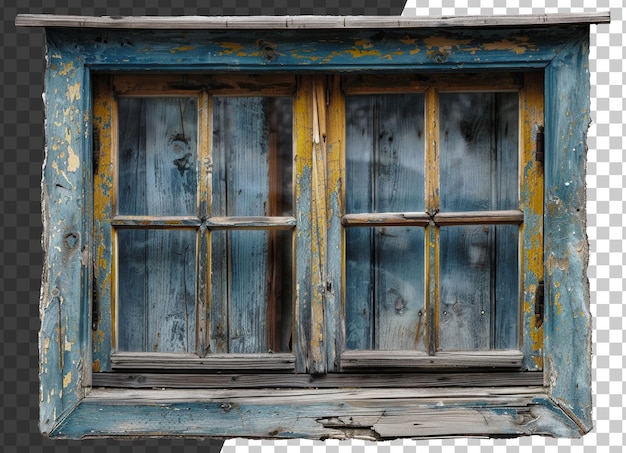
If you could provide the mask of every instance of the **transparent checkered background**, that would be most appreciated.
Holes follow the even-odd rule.
[[[456,439],[424,441],[395,441],[376,444],[362,441],[267,441],[236,439],[226,440],[223,453],[402,453],[529,452],[618,453],[626,443],[624,401],[624,310],[622,304],[624,257],[624,192],[626,184],[623,168],[625,161],[623,115],[625,104],[623,63],[625,50],[622,0],[552,0],[541,2],[537,0],[408,0],[402,13],[402,0],[245,0],[195,1],[145,0],[141,6],[128,6],[121,0],[56,0],[20,0],[4,0],[0,52],[3,69],[0,81],[0,141],[0,228],[2,268],[0,282],[0,337],[1,413],[0,442],[4,452],[133,452],[217,452],[219,444],[194,440],[165,440],[121,441],[108,439],[83,441],[48,440],[38,433],[38,397],[37,364],[38,298],[42,260],[39,240],[41,232],[39,185],[43,155],[43,116],[41,99],[43,64],[43,32],[37,29],[16,29],[13,24],[17,13],[41,13],[95,15],[191,15],[290,14],[401,14],[408,16],[518,14],[611,11],[612,23],[591,27],[591,46],[592,122],[588,136],[588,233],[591,251],[589,272],[594,333],[593,385],[595,430],[579,440],[532,437],[508,440]]]

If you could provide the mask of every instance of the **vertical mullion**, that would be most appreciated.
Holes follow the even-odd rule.
[[[207,92],[203,91],[199,95],[198,130],[198,199],[198,215],[202,222],[197,234],[196,245],[197,287],[196,351],[202,358],[209,352],[210,324],[208,317],[208,310],[210,306],[210,297],[211,293],[210,276],[211,265],[210,256],[210,233],[206,226],[206,220],[210,216],[211,202],[211,141],[212,137],[211,100]]]
[[[293,346],[296,363],[296,372],[303,373],[311,371],[310,355],[309,351],[313,325],[311,305],[312,294],[314,290],[311,279],[312,258],[312,243],[316,241],[312,227],[312,178],[313,120],[312,111],[314,86],[312,77],[299,76],[294,102],[293,129],[296,139],[294,144],[295,182],[295,213],[297,221],[297,227],[295,236],[296,276],[296,297],[294,313],[295,335]]]
[[[520,207],[524,212],[524,222],[520,228],[519,241],[520,277],[521,281],[520,288],[523,300],[520,317],[523,321],[520,331],[520,339],[524,356],[524,368],[528,370],[543,370],[543,360],[544,326],[536,323],[533,309],[537,287],[544,277],[544,258],[543,254],[544,230],[543,218],[544,214],[544,167],[535,157],[537,142],[537,129],[544,124],[544,72],[531,72],[524,75],[524,88],[520,91],[521,123],[520,181]]]
[[[327,218],[328,238],[327,253],[327,280],[330,285],[326,292],[326,312],[331,315],[325,318],[326,326],[326,337],[327,365],[329,371],[339,371],[339,357],[344,344],[343,326],[345,326],[343,317],[345,313],[341,306],[342,302],[343,280],[343,228],[341,222],[341,217],[344,213],[345,159],[346,113],[345,98],[341,89],[341,77],[337,75],[329,76],[327,88],[329,92],[328,103],[327,157]]]
[[[439,157],[439,95],[437,90],[432,87],[425,92],[425,134],[426,138],[425,145],[425,204],[426,210],[431,216],[438,212],[440,204]],[[431,219],[425,231],[425,253],[426,257],[425,276],[426,311],[428,315],[426,322],[426,340],[429,354],[433,354],[438,350],[439,300],[439,257],[440,253],[439,234],[439,229]]]
[[[93,199],[94,207],[94,265],[95,295],[98,301],[98,321],[92,334],[92,368],[94,372],[110,370],[109,361],[112,346],[115,340],[115,329],[112,319],[112,307],[114,303],[115,251],[114,229],[110,224],[115,211],[116,190],[113,149],[117,138],[117,115],[110,78],[106,76],[94,77],[93,124],[99,134],[99,149],[93,150],[99,154],[95,157],[98,163],[93,181],[94,189]]]
[[[325,294],[327,290],[326,259],[327,235],[327,178],[326,167],[327,163],[326,154],[327,123],[326,108],[326,81],[324,76],[314,76],[311,108],[312,112],[312,163],[311,167],[312,191],[312,239],[311,288],[312,286],[311,311],[310,368],[310,372],[314,374],[322,374],[327,371],[325,347],[325,320],[324,306],[326,298]]]

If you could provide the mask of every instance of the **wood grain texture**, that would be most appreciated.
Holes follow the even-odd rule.
[[[91,325],[88,310],[92,301],[91,227],[93,216],[91,209],[92,195],[86,188],[91,186],[91,136],[92,132],[89,117],[82,114],[91,108],[91,100],[89,72],[80,60],[65,54],[52,43],[47,43],[47,51],[61,58],[53,60],[58,64],[46,66],[45,85],[49,93],[64,93],[58,98],[46,97],[44,106],[47,122],[44,164],[41,183],[44,263],[42,275],[42,289],[39,304],[41,327],[39,338],[40,363],[39,374],[40,379],[39,398],[40,404],[39,427],[42,432],[50,433],[56,423],[70,412],[84,396],[84,373],[89,373],[90,363],[86,339],[90,338]]]
[[[456,27],[500,27],[538,25],[573,24],[607,23],[610,19],[610,12],[583,13],[567,13],[540,15],[511,15],[440,17],[392,17],[370,16],[288,16],[284,17],[268,16],[246,17],[213,17],[201,16],[167,17],[144,16],[134,17],[119,17],[105,16],[97,17],[37,14],[19,14],[16,19],[16,26],[103,28],[134,29],[138,28],[157,29],[259,29],[296,28],[300,29],[367,28],[411,28]]]
[[[230,353],[224,354],[212,354],[205,357],[200,357],[196,354],[166,353],[167,352],[146,353],[116,352],[111,356],[112,368],[116,370],[157,370],[162,372],[166,370],[201,370],[209,372],[220,372],[238,370],[244,372],[255,373],[260,370],[265,371],[293,371],[295,367],[294,355],[285,353],[269,354]]]
[[[592,429],[592,397],[588,384],[591,374],[591,325],[589,285],[587,275],[589,248],[586,233],[585,187],[586,135],[590,121],[588,64],[589,40],[588,34],[581,32],[571,37],[571,46],[554,61],[545,73],[546,93],[546,141],[545,182],[545,204],[546,213],[544,254],[546,286],[545,355],[544,365],[548,371],[551,396],[569,414],[577,421],[583,432]]]
[[[485,214],[449,215],[449,211],[468,211],[517,210],[506,212],[520,223],[518,185],[518,93],[445,93],[440,95],[440,177],[441,191],[440,212],[434,216],[435,222],[443,225],[440,231],[441,253],[441,296],[439,309],[438,346],[441,350],[494,349],[518,347],[519,299],[518,243],[517,228],[502,226],[490,226],[489,217],[499,223],[503,220],[492,212]],[[446,227],[446,221],[472,218],[485,220],[485,226]]]
[[[348,70],[358,72],[388,72],[392,66],[394,70],[457,71],[460,67],[468,71],[479,71],[489,65],[490,70],[540,69],[546,67],[557,54],[573,29],[585,30],[585,24],[571,27],[470,29],[437,29],[387,30],[384,40],[379,39],[379,30],[266,30],[262,42],[272,43],[270,55],[260,43],[255,31],[235,30],[224,32],[205,30],[132,30],[66,29],[48,28],[46,34],[52,40],[68,44],[66,50],[74,52],[80,48],[81,59],[92,68],[105,71],[123,69],[197,72],[204,70],[227,72],[241,72],[241,68],[253,68],[257,73],[314,71],[326,73],[330,70]],[[120,39],[124,42],[131,42],[133,46],[119,46]],[[486,59],[479,57],[481,53],[490,56]],[[115,33],[125,35],[117,40]]]
[[[378,441],[407,436],[414,438],[440,437],[444,435],[501,436],[539,435],[552,433],[561,436],[577,435],[578,429],[565,414],[547,400],[541,387],[506,387],[498,388],[470,387],[466,388],[418,389],[319,389],[313,393],[306,389],[286,390],[194,390],[94,390],[54,432],[54,436],[76,438],[115,435],[128,438],[158,436],[165,432],[171,435],[226,437],[337,439],[357,438]],[[116,417],[104,420],[101,413],[115,411]],[[146,418],[156,421],[148,426],[143,422]]]
[[[372,227],[382,220],[380,228],[350,229],[346,231],[346,349],[423,349],[424,319],[424,242],[422,229],[406,227],[409,222],[392,221],[383,213],[407,211],[419,211],[424,208],[424,99],[422,94],[402,94],[348,96],[346,103],[347,128],[346,133],[346,204],[347,220],[363,219],[365,212],[371,221],[364,224]],[[424,226],[423,219],[418,217],[411,222]],[[399,224],[405,227],[386,228],[390,224]],[[376,220],[373,213],[382,213]]]
[[[306,388],[310,389],[323,388],[397,388],[400,381],[403,388],[481,387],[534,386],[543,386],[543,374],[539,372],[530,372],[500,371],[496,373],[489,371],[473,371],[470,367],[459,371],[448,369],[443,372],[437,372],[431,369],[426,373],[405,372],[365,373],[357,369],[354,373],[346,372],[317,375],[290,373],[243,373],[231,374],[223,372],[212,374],[203,369],[193,373],[178,373],[174,374],[152,373],[139,370],[133,372],[93,373],[93,387],[124,388],[141,388],[222,389],[236,386],[240,388],[266,388],[269,381],[273,388]]]
[[[543,370],[544,332],[543,322],[539,322],[534,313],[537,301],[535,297],[538,285],[544,278],[544,221],[544,165],[536,160],[537,144],[537,132],[540,126],[545,125],[544,112],[544,74],[540,72],[526,73],[524,89],[520,91],[521,119],[522,160],[527,163],[521,169],[523,176],[520,181],[520,200],[526,222],[520,226],[521,251],[521,267],[524,271],[525,286],[523,296],[522,348],[525,354],[525,367],[530,370]]]

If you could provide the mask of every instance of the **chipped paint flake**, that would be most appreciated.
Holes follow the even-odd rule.
[[[74,65],[73,61],[68,62],[70,63],[61,62],[61,67],[63,68],[59,71],[59,75],[65,76],[69,74],[71,72],[70,71],[74,70]]]
[[[241,54],[244,47],[243,45],[239,43],[229,42],[223,42],[225,43],[221,43],[221,45],[225,50],[221,52],[219,52],[219,55],[222,56],[234,54],[240,55]]]
[[[64,376],[63,381],[63,388],[67,388],[70,384],[72,380],[72,371],[70,371]]]
[[[78,81],[77,83],[68,86],[67,93],[66,95],[69,102],[74,102],[77,100],[81,99],[81,85]]]
[[[68,152],[69,154],[67,162],[67,167],[68,171],[72,172],[76,172],[79,169],[80,165],[80,161],[78,155],[76,154],[71,146],[68,146]]]
[[[512,51],[519,55],[523,54],[529,50],[530,48],[528,41],[529,41],[528,37],[518,37],[515,41],[508,39],[502,39],[502,40],[490,43],[485,43],[482,47],[486,50],[492,51],[496,50],[508,51]]]

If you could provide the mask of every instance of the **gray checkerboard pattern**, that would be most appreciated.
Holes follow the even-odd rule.
[[[15,29],[13,22],[17,13],[40,13],[98,15],[380,14],[400,14],[402,1],[345,0],[225,0],[213,2],[146,0],[141,8],[119,0],[61,0],[52,3],[36,0],[4,0],[0,57],[3,64],[0,86],[1,188],[2,277],[0,281],[0,319],[3,327],[0,332],[1,412],[3,421],[0,440],[4,452],[183,452],[217,452],[217,444],[208,441],[171,440],[118,441],[109,439],[82,441],[53,441],[43,438],[38,432],[37,342],[39,282],[41,271],[39,183],[43,153],[43,117],[41,100],[43,64],[43,33],[35,29]],[[316,442],[300,440],[276,441],[233,439],[224,444],[223,453],[406,453],[418,451],[433,453],[539,452],[544,451],[583,453],[602,452],[620,452],[625,444],[624,379],[624,311],[622,300],[624,289],[624,205],[626,181],[623,165],[626,161],[624,137],[625,85],[624,72],[625,44],[622,0],[407,0],[403,15],[449,15],[530,14],[611,10],[612,24],[592,27],[591,72],[593,121],[588,134],[588,233],[591,251],[589,270],[594,333],[594,369],[593,378],[595,430],[580,440],[535,437],[505,440],[455,439],[424,441],[395,441],[376,444],[360,441],[336,441]]]

